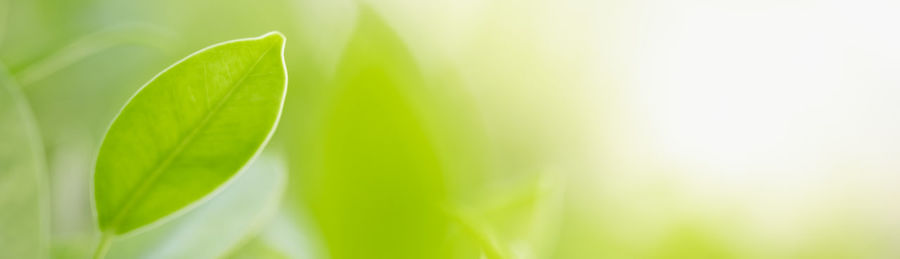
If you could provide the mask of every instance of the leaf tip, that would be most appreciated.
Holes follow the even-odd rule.
[[[284,34],[279,31],[271,31],[259,37],[261,39],[269,41],[276,42],[280,45],[284,45],[286,40],[286,38]]]

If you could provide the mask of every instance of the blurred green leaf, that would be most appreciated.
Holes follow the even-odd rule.
[[[127,24],[115,26],[83,36],[68,45],[37,61],[17,72],[18,80],[27,87],[40,80],[83,59],[117,46],[128,44],[139,44],[169,52],[169,46],[164,42],[170,42],[175,39],[170,32],[158,27],[146,24]]]
[[[122,110],[109,129],[101,147],[94,174],[94,195],[100,229],[107,234],[123,234],[157,221],[178,211],[206,196],[229,179],[253,157],[271,137],[280,115],[286,89],[286,75],[283,61],[284,37],[279,33],[270,33],[259,37],[225,42],[199,51],[163,71],[138,92]]]
[[[43,145],[29,104],[22,94],[18,85],[8,73],[5,66],[0,63],[0,126],[0,185],[0,258],[44,258],[48,255],[49,232],[49,212],[48,195]]]
[[[250,259],[286,259],[291,258],[283,252],[271,246],[261,239],[255,239],[242,247],[234,253],[230,254],[227,258],[232,259],[241,259],[245,258]]]
[[[114,242],[107,258],[188,258],[192,259],[211,258],[220,258],[244,242],[249,242],[252,236],[261,230],[262,226],[272,219],[279,206],[286,182],[285,169],[282,162],[270,157],[262,156],[251,164],[248,168],[234,179],[234,183],[227,186],[219,194],[182,216],[163,224],[158,227],[123,238]]]
[[[321,251],[319,241],[311,232],[315,227],[310,225],[306,220],[306,215],[298,215],[296,211],[292,211],[290,206],[284,206],[272,220],[268,222],[264,228],[253,240],[234,250],[229,255],[229,257],[258,258],[268,256],[274,256],[288,258],[327,258],[326,254]]]
[[[727,238],[714,230],[708,229],[708,223],[677,223],[672,225],[672,229],[668,229],[662,237],[658,245],[647,258],[674,259],[689,258],[715,258],[728,259],[741,257],[728,245]]]
[[[10,0],[0,0],[0,46],[2,46],[4,42],[6,34],[7,25],[9,17],[10,10],[12,5],[11,6]]]
[[[471,212],[459,209],[447,213],[451,213],[455,216],[456,222],[468,236],[470,238],[476,242],[479,246],[483,257],[489,259],[501,259],[510,258],[507,251],[506,245],[501,243],[498,239],[492,228],[484,220],[474,216],[472,212]]]
[[[350,40],[337,69],[334,87],[325,110],[319,141],[320,157],[307,185],[310,211],[320,231],[330,257],[335,259],[352,258],[448,258],[446,243],[449,217],[441,210],[446,198],[444,171],[437,151],[422,118],[421,110],[417,105],[424,101],[418,94],[425,85],[419,70],[407,48],[383,20],[367,7],[362,6],[355,31]]]

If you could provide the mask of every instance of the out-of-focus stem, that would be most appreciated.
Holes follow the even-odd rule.
[[[113,236],[112,234],[104,232],[101,236],[100,242],[99,243],[96,249],[94,254],[93,259],[101,259],[105,257],[109,249]]]
[[[449,215],[453,219],[461,226],[463,230],[471,236],[480,246],[485,257],[489,259],[508,259],[504,252],[504,250],[493,235],[488,230],[487,226],[469,213],[459,209],[455,209],[451,210],[445,210]]]
[[[172,33],[160,27],[147,24],[125,24],[111,27],[82,37],[42,59],[26,67],[17,73],[19,82],[25,87],[29,87],[36,82],[89,57],[116,47],[131,44],[144,45],[153,47],[167,53],[171,51],[167,42],[173,39]]]
[[[39,217],[38,229],[39,235],[39,258],[46,258],[49,253],[50,219],[50,213],[49,186],[46,165],[46,156],[42,137],[35,117],[30,104],[25,96],[21,91],[21,86],[9,71],[4,63],[0,61],[0,87],[4,87],[11,96],[14,102],[14,106],[23,122],[20,126],[24,128],[28,138],[29,148],[34,158],[36,189],[38,199]]]

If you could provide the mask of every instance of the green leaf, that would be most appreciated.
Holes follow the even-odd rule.
[[[182,216],[162,224],[158,227],[114,241],[107,258],[189,258],[193,259],[212,258],[221,258],[244,242],[249,242],[254,235],[262,230],[263,226],[273,218],[280,204],[286,181],[286,176],[283,164],[273,157],[262,156],[251,164],[247,169],[234,179],[234,183],[224,188],[221,193]]]
[[[269,140],[277,124],[282,108],[287,85],[287,76],[283,58],[284,36],[273,31],[260,37],[223,42],[199,51],[176,63],[159,74],[142,88],[125,106],[111,125],[100,149],[94,173],[94,197],[99,227],[104,233],[120,235],[148,225],[181,210],[208,195],[231,178],[255,156]]]
[[[232,259],[287,259],[291,258],[283,252],[272,246],[268,244],[262,239],[255,239],[253,240],[225,258]]]
[[[310,225],[305,213],[292,207],[285,206],[265,227],[254,239],[241,247],[232,251],[229,255],[222,258],[265,258],[275,256],[281,256],[287,258],[328,258],[327,254],[320,250],[321,246],[316,235],[315,227]]]
[[[446,198],[443,167],[433,140],[418,105],[425,101],[421,93],[425,83],[414,59],[399,37],[370,8],[362,7],[357,26],[337,70],[335,86],[324,115],[319,141],[320,157],[308,183],[310,211],[321,232],[330,258],[447,258],[445,249],[448,223],[448,218],[441,209]]]
[[[4,42],[6,34],[8,20],[11,12],[10,10],[12,6],[11,0],[0,0],[0,46],[2,46]]]
[[[48,255],[49,233],[49,204],[47,198],[47,185],[43,145],[30,107],[18,85],[7,72],[6,67],[0,64],[0,144],[0,194],[0,258],[44,258]]]

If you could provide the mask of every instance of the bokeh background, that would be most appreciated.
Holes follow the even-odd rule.
[[[210,44],[279,30],[287,36],[288,100],[275,138],[252,167],[205,204],[154,229],[114,241],[109,258],[748,258],[900,258],[900,33],[900,2],[872,0],[444,0],[422,1],[384,0],[168,0],[146,1],[92,0],[0,0],[0,199],[0,258],[87,258],[99,239],[91,206],[90,177],[102,135],[119,109],[144,82],[173,62]]]

